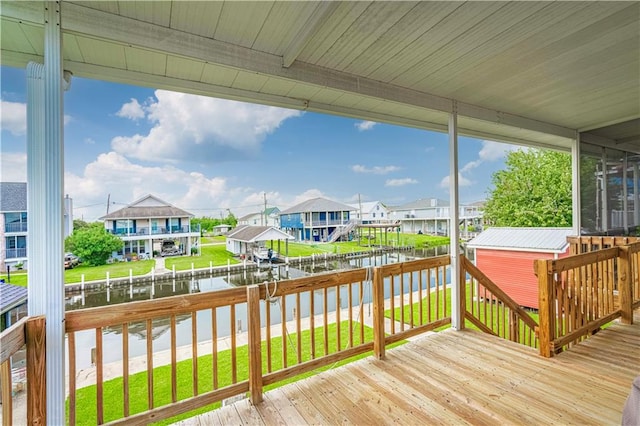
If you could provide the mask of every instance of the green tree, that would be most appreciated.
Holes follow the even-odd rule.
[[[114,235],[106,231],[103,224],[99,222],[95,222],[88,225],[87,227],[76,230],[65,240],[65,250],[72,252],[79,257],[86,263],[93,266],[104,265],[113,252],[123,248],[123,241]]]
[[[79,219],[74,219],[73,222],[73,227],[74,231],[77,230],[87,228],[89,225],[89,223]]]
[[[530,149],[509,152],[505,161],[506,169],[498,171],[492,175],[492,185],[484,212],[484,217],[491,225],[521,227],[566,227],[572,224],[571,160],[570,154],[546,150]]]

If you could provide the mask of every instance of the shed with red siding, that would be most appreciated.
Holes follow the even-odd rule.
[[[566,237],[573,235],[572,228],[514,228],[497,227],[487,229],[468,243],[467,247],[474,249],[476,266],[521,306],[538,309],[538,282],[534,272],[534,261],[538,259],[553,259],[567,256],[569,245]]]

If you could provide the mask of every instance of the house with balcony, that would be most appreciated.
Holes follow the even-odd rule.
[[[28,241],[27,182],[0,182],[0,240],[2,244],[2,250],[0,250],[0,270],[5,271],[7,267],[14,269],[19,264],[23,269],[28,269],[27,247]],[[73,208],[72,200],[67,194],[64,199],[64,234],[65,238],[73,232]]]
[[[351,215],[354,210],[352,206],[324,198],[320,197],[305,201],[283,211],[279,213],[280,221],[280,228],[284,231],[291,235],[298,241],[314,241],[319,242],[328,241],[334,231],[349,225],[351,220]]]
[[[448,236],[450,227],[450,206],[449,201],[436,198],[426,198],[417,200],[395,207],[391,207],[389,215],[393,220],[401,222],[401,232],[406,233],[419,233]],[[474,235],[476,229],[480,229],[483,222],[483,202],[475,202],[477,203],[459,204],[459,220],[463,236],[467,234]]]
[[[200,238],[200,230],[199,225],[190,223],[194,215],[167,202],[153,195],[149,194],[120,209],[110,213],[100,218],[104,223],[105,229],[123,240],[125,246],[118,252],[114,253],[114,257],[128,257],[134,255],[146,257],[151,257],[161,251],[163,241],[169,240],[173,241],[181,253],[186,254],[190,253],[192,248],[197,246]]]

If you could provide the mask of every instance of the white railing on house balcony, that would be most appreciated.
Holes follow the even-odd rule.
[[[6,249],[4,250],[5,254],[5,259],[10,259],[23,258],[27,257],[27,249],[25,248],[16,248],[12,249]]]
[[[18,223],[9,223],[5,224],[5,233],[23,233],[28,231],[28,223],[26,222],[22,222]]]

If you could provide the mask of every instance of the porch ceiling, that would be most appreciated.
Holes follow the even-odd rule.
[[[457,105],[461,134],[509,142],[568,149],[576,130],[589,130],[591,143],[618,146],[639,154],[640,82],[640,2],[199,2],[177,1],[149,2],[61,2],[65,68],[78,76],[354,117],[433,130],[446,130],[447,114]],[[29,60],[43,61],[43,5],[38,2],[1,2],[1,65],[24,66]],[[632,133],[617,137],[608,130],[623,122]]]

